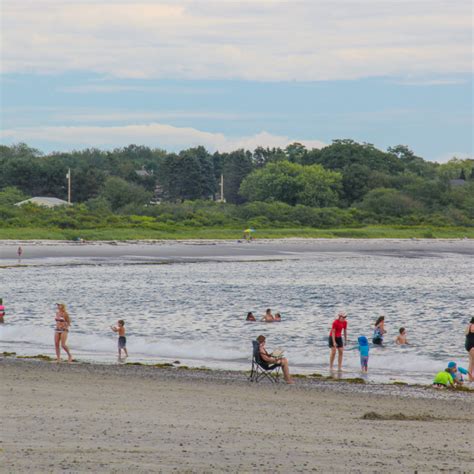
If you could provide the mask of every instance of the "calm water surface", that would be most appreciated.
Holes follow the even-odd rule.
[[[114,361],[117,339],[108,326],[124,318],[126,323],[130,361],[149,361],[178,360],[189,365],[241,369],[249,366],[250,341],[261,333],[266,335],[269,348],[284,348],[295,372],[326,372],[328,358],[327,337],[332,320],[340,308],[348,313],[349,342],[344,364],[351,376],[357,373],[359,365],[355,344],[359,334],[371,338],[373,322],[378,315],[386,315],[386,347],[371,350],[369,364],[370,380],[427,381],[451,359],[467,366],[467,354],[464,350],[464,328],[471,316],[474,303],[472,280],[473,256],[450,253],[413,257],[335,252],[322,254],[291,255],[283,260],[175,263],[171,264],[151,264],[145,261],[86,259],[65,262],[58,259],[36,259],[33,266],[0,268],[0,291],[7,308],[7,324],[0,328],[1,349],[24,354],[53,353],[54,302],[67,302],[73,321],[69,341],[74,356],[84,360]],[[247,310],[261,316],[268,307],[283,314],[282,323],[248,323],[244,321]],[[410,346],[402,349],[393,343],[400,326],[407,327]]]

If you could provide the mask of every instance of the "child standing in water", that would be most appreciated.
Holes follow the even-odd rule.
[[[360,336],[358,339],[359,348],[360,355],[361,371],[367,373],[368,371],[369,348],[369,344],[368,339],[364,336]]]
[[[397,345],[407,345],[408,343],[406,331],[407,330],[403,327],[402,326],[399,330],[399,335],[396,337],[395,341]]]
[[[126,358],[127,356],[128,358],[128,353],[126,347],[125,327],[124,326],[125,323],[124,320],[118,320],[117,325],[118,326],[111,326],[111,328],[114,332],[118,333],[118,356],[120,360],[121,358],[121,353],[123,349]]]

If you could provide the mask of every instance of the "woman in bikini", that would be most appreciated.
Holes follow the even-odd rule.
[[[57,358],[57,362],[61,362],[61,347],[64,349],[68,356],[68,363],[72,362],[72,356],[66,343],[67,341],[69,328],[71,324],[71,320],[64,304],[56,303],[57,309],[55,317],[55,321],[56,325],[55,330],[55,339],[54,337],[56,354]]]
[[[471,382],[474,381],[474,317],[472,317],[470,323],[466,328],[465,333],[466,336],[465,347],[469,354],[469,358],[468,377]]]

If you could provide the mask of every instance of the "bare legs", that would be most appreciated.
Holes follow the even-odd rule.
[[[56,354],[56,358],[57,362],[60,362],[60,345],[61,333],[57,332],[54,333],[55,350]]]
[[[124,358],[128,358],[128,352],[126,348],[127,347],[120,348],[119,346],[118,351],[118,360],[121,361],[122,359],[122,349],[124,352]]]
[[[67,341],[68,333],[66,332],[58,333],[60,332],[55,332],[55,339],[54,337],[57,363],[61,361],[61,346],[66,353],[67,353],[68,357],[68,363],[72,362],[72,356],[66,343]]]
[[[342,370],[343,352],[343,347],[338,348],[336,349],[335,347],[331,347],[330,358],[330,371],[334,370],[333,369],[336,352],[337,349],[338,355],[338,370],[340,371]]]
[[[292,384],[294,383],[289,372],[289,368],[288,361],[286,358],[282,358],[279,362],[282,368],[284,378],[287,384]]]

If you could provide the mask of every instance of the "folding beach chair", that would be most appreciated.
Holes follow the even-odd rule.
[[[252,342],[253,348],[251,372],[249,377],[249,381],[253,382],[257,382],[263,378],[267,378],[270,382],[275,383],[279,383],[280,368],[282,367],[278,364],[274,364],[270,365],[261,359],[259,349],[259,344],[256,340]]]

